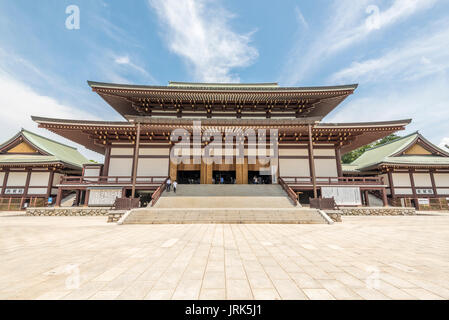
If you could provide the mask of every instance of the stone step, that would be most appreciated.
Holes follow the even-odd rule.
[[[326,224],[328,223],[316,209],[305,209],[301,208],[285,209],[280,208],[272,209],[249,209],[245,208],[233,209],[217,209],[213,208],[191,209],[169,209],[147,208],[145,209],[134,209],[124,219],[123,224],[151,224],[162,223],[166,224],[205,223],[270,223],[282,224],[284,223],[309,224]]]
[[[223,197],[215,196],[199,196],[195,197],[189,196],[172,196],[168,197],[161,197],[154,207],[157,208],[268,208],[266,207],[275,208],[293,208],[294,206],[290,199],[285,196],[265,196],[261,197],[257,196],[221,196]]]

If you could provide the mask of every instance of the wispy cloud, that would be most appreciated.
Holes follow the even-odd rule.
[[[91,113],[80,110],[80,108],[64,104],[51,97],[40,94],[33,89],[22,82],[15,79],[0,69],[0,105],[3,111],[0,119],[1,135],[1,139],[6,140],[23,128],[36,132],[55,140],[72,145],[75,144],[59,136],[42,129],[38,129],[36,124],[31,119],[31,115],[57,118],[80,119],[89,119],[96,120]],[[94,152],[88,150],[81,146],[77,146],[81,152],[91,159],[102,161],[102,156]]]
[[[119,65],[124,65],[122,66],[130,67],[135,70],[139,72],[148,77],[151,77],[149,73],[142,67],[138,65],[131,61],[130,57],[127,55],[123,55],[125,56],[119,56],[115,57],[114,62]]]
[[[413,39],[404,42],[396,48],[392,48],[387,52],[379,57],[359,62],[352,63],[352,65],[337,72],[330,77],[330,82],[356,81],[361,82],[382,81],[393,79],[396,81],[403,80],[416,80],[432,74],[436,74],[444,72],[449,69],[449,24],[446,20],[435,23],[429,28],[424,29],[422,34]]]
[[[391,5],[382,11],[378,6],[373,6],[373,0],[335,0],[329,11],[329,19],[324,28],[316,34],[313,35],[313,40],[306,45],[302,42],[292,49],[291,55],[287,62],[287,66],[284,71],[287,76],[285,80],[288,84],[296,84],[312,71],[323,64],[327,59],[360,42],[366,40],[369,35],[380,30],[385,29],[417,13],[432,7],[438,0],[399,0],[393,1]]]
[[[233,68],[249,66],[258,56],[258,50],[251,46],[251,33],[245,34],[240,34],[232,30],[229,21],[233,16],[215,1],[195,0],[149,0],[150,5],[155,11],[164,27],[163,35],[168,44],[170,50],[183,58],[191,69],[196,80],[211,82],[239,82],[239,76],[231,72]]]
[[[296,6],[295,9],[296,17],[298,21],[301,25],[307,29],[309,28],[309,26],[302,12],[298,6]]]

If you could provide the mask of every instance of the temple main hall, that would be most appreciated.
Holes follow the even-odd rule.
[[[155,204],[163,191],[161,187],[169,178],[181,185],[205,185],[224,184],[236,186],[258,184],[280,186],[293,203],[304,205],[310,204],[310,199],[323,198],[334,198],[337,204],[354,206],[365,205],[368,192],[376,193],[384,206],[388,205],[386,189],[387,185],[383,177],[348,176],[342,173],[341,155],[394,133],[405,129],[411,120],[347,123],[329,123],[322,120],[356,90],[357,85],[318,87],[281,87],[277,83],[231,84],[171,82],[166,86],[128,85],[96,82],[87,82],[92,90],[123,117],[123,121],[94,121],[32,117],[39,126],[104,155],[104,164],[85,164],[82,176],[63,176],[58,186],[57,202],[69,192],[77,191],[85,206],[113,205],[115,198],[140,198],[140,206],[150,206]],[[264,161],[255,155],[262,149],[267,152]]]

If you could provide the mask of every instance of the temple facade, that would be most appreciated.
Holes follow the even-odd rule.
[[[83,204],[89,206],[110,206],[117,197],[140,197],[142,206],[154,204],[161,192],[161,186],[168,178],[181,184],[212,184],[216,183],[237,184],[280,184],[292,200],[306,205],[310,198],[325,197],[334,197],[339,205],[363,205],[366,191],[379,193],[383,205],[387,205],[387,189],[389,185],[384,176],[344,175],[340,155],[404,129],[410,120],[362,123],[326,123],[321,120],[356,90],[357,85],[326,87],[280,87],[276,83],[256,84],[223,84],[170,82],[169,86],[142,86],[89,82],[90,87],[123,117],[124,121],[89,121],[33,117],[39,126],[84,146],[105,156],[104,165],[86,165],[81,176],[66,176],[57,184],[59,197],[67,191],[76,190],[84,195]]]
[[[0,146],[0,210],[20,210],[29,206],[43,206],[55,204],[58,191],[58,187],[62,177],[67,175],[74,176],[82,176],[83,172],[83,168],[89,161],[74,148],[46,138],[26,130],[22,130]]]
[[[420,210],[449,210],[449,153],[434,145],[419,133],[415,132],[386,144],[368,150],[351,164],[343,165],[343,173],[348,176],[381,177],[387,185],[387,192],[390,204],[394,206],[414,207]]]

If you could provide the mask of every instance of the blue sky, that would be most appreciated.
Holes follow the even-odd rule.
[[[168,81],[277,82],[283,86],[333,85],[359,83],[359,90],[324,120],[331,122],[372,121],[414,118],[407,132],[418,130],[438,145],[449,144],[449,0],[294,0],[272,1],[256,0],[234,1],[204,0],[135,0],[131,1],[105,0],[40,0],[0,0],[0,91],[1,125],[0,140],[4,141],[23,127],[62,141],[63,139],[37,127],[30,119],[31,115],[78,119],[120,120],[120,116],[87,87],[87,80],[110,82],[165,85]],[[66,29],[66,7],[76,4],[80,11],[80,29]],[[80,148],[89,158],[100,159],[98,155]]]

